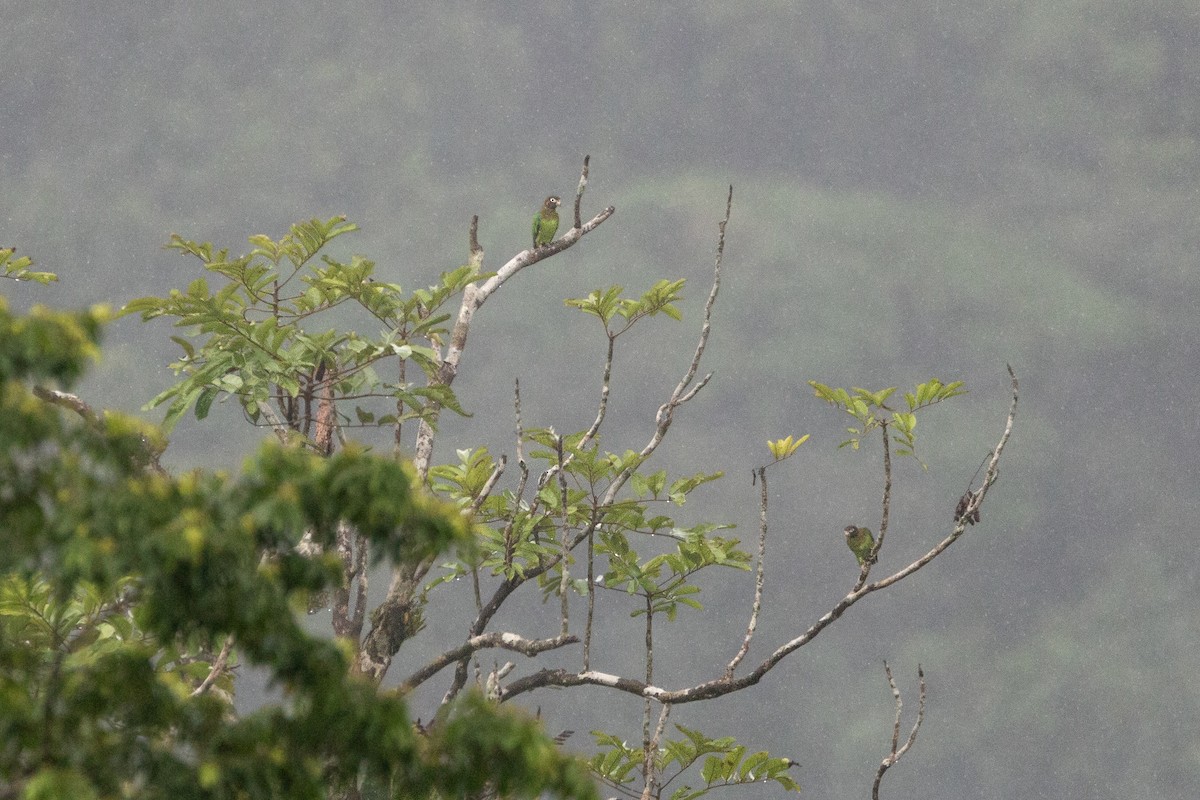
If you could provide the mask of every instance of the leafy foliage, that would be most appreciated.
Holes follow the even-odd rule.
[[[768,441],[768,447],[772,456],[776,462],[784,460],[792,455],[810,438],[810,434],[805,434],[797,438],[790,434],[783,439]]]
[[[681,279],[673,281],[660,280],[638,299],[620,297],[625,288],[616,284],[604,290],[594,290],[586,298],[568,299],[565,304],[600,319],[610,337],[614,338],[630,328],[641,319],[662,313],[675,320],[683,318],[675,304],[682,298],[680,291],[686,281]],[[620,323],[614,328],[613,322]]]
[[[897,390],[896,386],[875,391],[858,388],[849,390],[830,387],[815,381],[808,381],[816,396],[841,409],[857,421],[859,426],[846,428],[851,437],[838,446],[858,450],[863,436],[880,427],[890,432],[892,440],[899,445],[898,455],[915,457],[917,412],[936,404],[966,392],[961,381],[944,384],[936,377],[917,386],[914,392],[907,392],[903,395],[907,411],[896,410],[887,404],[889,399]]]
[[[177,326],[194,330],[204,341],[198,348],[189,338],[171,337],[185,352],[172,366],[183,378],[149,402],[148,408],[169,404],[164,424],[169,430],[192,407],[198,420],[207,416],[213,402],[224,395],[236,398],[250,421],[257,422],[275,403],[292,432],[307,434],[316,423],[314,405],[323,395],[354,401],[355,417],[341,416],[340,427],[386,425],[427,415],[431,403],[462,412],[450,391],[439,385],[415,386],[405,380],[410,362],[432,380],[440,365],[435,350],[414,340],[442,335],[448,315],[439,311],[443,303],[480,274],[468,265],[444,274],[441,284],[405,297],[399,285],[374,281],[374,262],[354,255],[346,264],[321,251],[335,239],[358,228],[341,217],[297,223],[279,241],[263,235],[250,236],[251,252],[231,259],[228,251],[173,235],[167,247],[198,259],[206,271],[225,280],[214,292],[205,278],[194,279],[184,291],[172,291],[167,297],[144,297],[127,303],[122,313],[139,313],[143,319],[174,318]],[[358,310],[382,330],[373,336],[333,329],[319,322],[342,305]],[[394,409],[385,413],[360,404],[371,397],[393,399]],[[383,379],[377,370],[383,360],[394,362],[388,368],[402,377],[398,380]]]
[[[34,271],[29,269],[33,262],[28,256],[15,257],[15,248],[9,247],[0,249],[0,276],[14,280],[30,280],[45,285],[58,280],[57,275],[49,272]]]
[[[73,415],[35,397],[24,381],[32,378],[70,382],[95,351],[103,312],[14,316],[0,309],[0,427],[1,524],[7,543],[0,556],[0,793],[32,797],[325,797],[329,788],[366,782],[405,797],[436,792],[448,797],[492,780],[514,794],[533,796],[545,790],[580,798],[593,795],[584,772],[553,748],[534,720],[467,696],[423,736],[413,726],[403,701],[353,677],[343,644],[306,633],[294,611],[309,593],[341,582],[337,560],[304,557],[294,549],[305,533],[330,546],[338,523],[345,520],[370,541],[376,559],[414,560],[470,540],[461,515],[423,495],[407,467],[351,447],[323,459],[293,447],[266,445],[237,476],[196,472],[175,478],[148,467],[157,433],[126,417]],[[285,701],[237,718],[230,706],[238,661],[259,666],[285,694]]]
[[[544,593],[559,592],[564,573],[570,576],[572,559],[561,559],[564,535],[572,548],[579,531],[599,531],[594,554],[605,559],[609,568],[596,581],[600,586],[642,596],[647,603],[630,613],[643,614],[646,606],[673,619],[680,605],[702,608],[693,596],[700,590],[686,578],[708,566],[748,567],[749,555],[737,548],[738,541],[710,535],[727,526],[707,524],[680,528],[670,515],[649,512],[651,504],[683,505],[691,493],[705,483],[720,478],[720,473],[688,476],[668,481],[667,472],[634,473],[629,481],[634,498],[608,503],[602,498],[638,456],[632,453],[620,455],[602,452],[596,445],[582,445],[583,433],[559,440],[551,431],[527,431],[532,441],[549,445],[530,454],[529,464],[547,474],[560,469],[567,489],[565,496],[557,481],[549,481],[529,500],[511,491],[485,496],[488,478],[498,469],[485,450],[459,451],[459,463],[431,468],[433,484],[458,506],[476,508],[477,545],[471,560],[444,563],[446,573],[431,582],[426,591],[479,568],[510,581],[537,573]],[[649,542],[665,539],[674,549],[643,559],[631,544],[638,536]],[[590,591],[587,581],[575,580],[569,585],[582,594]]]
[[[700,776],[705,784],[699,788],[681,784],[670,793],[671,800],[694,800],[717,788],[772,782],[788,792],[800,792],[800,786],[787,772],[797,764],[789,758],[773,757],[765,751],[750,753],[732,737],[710,738],[699,731],[676,724],[680,738],[664,741],[656,753],[656,767],[663,790],[680,780],[690,767],[700,763]],[[592,734],[601,750],[588,761],[592,769],[604,782],[625,796],[637,797],[639,793],[628,788],[643,766],[644,755],[641,747],[633,747],[616,737],[601,731],[593,731]]]
[[[608,344],[600,405],[588,429],[562,435],[551,428],[523,427],[518,400],[518,477],[502,485],[507,459],[484,448],[461,448],[451,464],[434,465],[429,458],[442,407],[462,413],[450,388],[470,318],[504,281],[532,262],[515,259],[491,277],[482,272],[482,250],[430,288],[405,295],[398,285],[375,283],[368,259],[337,260],[326,248],[355,226],[341,217],[295,224],[281,239],[255,235],[242,257],[173,235],[169,247],[199,260],[207,275],[166,296],[134,299],[123,312],[172,319],[188,333],[174,338],[184,352],[173,366],[180,379],[149,404],[165,406],[168,427],[190,409],[203,420],[216,400],[234,397],[251,423],[270,423],[280,441],[262,447],[236,476],[199,472],[171,478],[156,463],[163,442],[157,431],[117,414],[97,416],[66,396],[35,388],[36,403],[22,383],[37,361],[62,365],[51,377],[73,379],[81,369],[74,359],[55,361],[52,346],[14,357],[15,424],[27,433],[3,467],[16,481],[3,512],[23,538],[0,562],[0,625],[29,649],[0,648],[11,704],[12,766],[25,788],[96,794],[164,792],[184,796],[373,796],[594,795],[581,763],[562,755],[536,722],[497,703],[541,686],[615,682],[588,665],[595,629],[611,624],[613,605],[596,615],[596,594],[607,591],[644,628],[644,683],[618,677],[615,683],[645,699],[644,739],[634,748],[601,731],[591,772],[624,793],[638,777],[654,796],[691,800],[716,789],[767,781],[794,792],[793,761],[678,725],[679,739],[648,736],[651,702],[672,703],[653,683],[655,621],[702,609],[698,574],[719,566],[755,572],[756,596],[746,638],[721,679],[675,694],[687,702],[753,686],[773,661],[733,681],[757,626],[764,570],[767,468],[794,455],[809,435],[768,441],[773,463],[754,472],[763,487],[758,555],[745,551],[723,522],[680,523],[674,515],[720,472],[675,475],[649,465],[676,412],[707,384],[697,377],[720,281],[716,272],[695,354],[684,378],[656,414],[654,435],[642,450],[607,451],[602,434],[616,343],[632,327],[659,315],[677,321],[683,281],[659,281],[636,299],[616,285],[566,303],[600,320]],[[412,725],[402,695],[377,688],[396,651],[425,626],[424,604],[468,575],[477,610],[463,645],[434,658],[401,683],[404,694],[455,664],[443,702],[426,728]],[[817,395],[855,417],[854,440],[877,428],[912,455],[916,412],[962,392],[960,384],[933,380],[904,395],[907,411],[888,406],[895,389],[848,391],[812,383]],[[541,639],[488,630],[500,606],[521,588],[560,601],[552,623],[559,635]],[[503,683],[515,664],[496,665],[484,680],[478,650],[502,646],[529,656],[583,642],[581,672],[546,669]],[[374,456],[345,436],[346,428],[392,426],[395,443],[407,419],[419,419],[417,466]],[[264,669],[285,700],[239,717],[231,707],[239,664]],[[49,318],[39,342],[91,353],[102,312],[94,318]],[[369,569],[385,562],[393,571],[387,598],[370,613],[371,630],[363,638]],[[320,606],[333,596],[333,642],[306,633],[296,616]],[[372,338],[340,327],[350,312],[364,315],[383,330]],[[862,595],[855,593],[810,631],[809,639]],[[447,306],[463,302],[451,335]],[[582,619],[571,613],[573,595],[587,608]],[[410,364],[419,368],[424,385],[409,382]],[[476,689],[468,689],[469,662],[475,659]],[[23,321],[12,325],[17,334],[39,331]],[[74,409],[81,419],[66,420],[56,405]],[[440,575],[427,573],[446,552]],[[385,361],[397,378],[379,378]],[[30,758],[39,746],[53,757]]]
[[[683,280],[660,280],[638,298],[625,297],[622,286],[603,288],[565,303],[599,320],[608,345],[598,416],[587,429],[563,435],[550,428],[518,427],[519,476],[514,485],[499,483],[508,462],[483,448],[460,448],[453,463],[428,465],[426,475],[403,473],[405,487],[421,480],[469,520],[470,537],[452,536],[413,548],[370,527],[371,520],[391,519],[403,509],[370,510],[380,492],[403,504],[414,494],[393,491],[377,476],[361,472],[369,459],[351,446],[314,448],[327,455],[305,477],[277,459],[293,449],[273,448],[259,457],[264,474],[248,497],[270,535],[259,534],[256,547],[275,554],[264,569],[291,578],[290,591],[312,593],[336,580],[339,564],[327,557],[291,558],[302,531],[319,553],[348,547],[336,530],[344,522],[367,537],[355,548],[406,566],[393,574],[392,587],[414,586],[409,599],[391,597],[372,612],[372,634],[345,642],[347,649],[386,659],[424,626],[423,605],[464,577],[474,589],[476,612],[465,649],[436,658],[402,683],[409,690],[457,662],[447,699],[461,696],[474,646],[496,646],[482,635],[506,598],[526,585],[560,604],[560,637],[534,642],[506,632],[501,642],[530,655],[580,640],[567,632],[571,595],[587,599],[583,651],[589,651],[594,628],[608,621],[594,616],[595,594],[602,591],[629,598],[628,613],[644,625],[648,682],[652,676],[654,620],[675,621],[681,609],[703,610],[697,574],[716,566],[752,570],[757,560],[718,521],[681,526],[671,511],[722,473],[671,474],[647,465],[677,406],[694,396],[703,383],[659,408],[657,437],[642,451],[611,452],[602,446],[609,375],[618,339],[636,325],[660,315],[677,321]],[[388,397],[396,401],[396,413],[380,414],[358,405],[354,418],[338,410],[335,426],[393,425],[418,416],[432,437],[441,407],[457,410],[440,352],[451,315],[442,310],[460,296],[472,315],[479,307],[466,298],[467,286],[486,277],[477,251],[469,265],[444,273],[439,285],[404,296],[399,286],[371,282],[372,263],[359,257],[341,263],[322,250],[354,225],[337,218],[298,224],[281,240],[252,236],[253,251],[235,260],[211,246],[173,237],[171,247],[200,259],[205,269],[227,282],[213,291],[203,279],[164,298],[142,298],[125,307],[147,319],[168,316],[195,333],[177,340],[185,354],[174,366],[183,377],[150,404],[168,403],[168,424],[193,404],[202,419],[217,396],[235,396],[253,422],[263,415],[277,428],[285,421],[289,442],[315,439],[312,405]],[[590,762],[594,774],[624,792],[637,773],[659,798],[676,781],[671,797],[690,800],[718,788],[767,781],[798,792],[788,771],[795,763],[677,725],[683,738],[629,747],[604,732],[595,734],[604,751]],[[929,381],[906,395],[907,411],[887,405],[895,389],[848,391],[812,383],[818,395],[856,418],[850,443],[880,427],[912,455],[916,412],[961,393],[961,384]],[[373,340],[339,328],[311,334],[312,318],[345,304],[363,310],[386,330]],[[486,783],[501,792],[522,785],[524,772],[506,778],[513,761],[488,765]],[[504,699],[503,679],[515,666],[498,664],[479,687],[488,700]],[[767,442],[775,463],[791,457],[809,438],[807,434]],[[478,732],[472,722],[459,731],[438,712],[448,749],[462,745]],[[455,553],[432,578],[425,578],[433,554],[451,542]],[[340,564],[342,586],[365,579],[348,554]],[[401,632],[373,645],[371,637],[389,618],[400,620]],[[395,360],[399,382],[381,381],[374,367],[382,359]],[[410,361],[420,367],[427,384],[417,388],[403,381]],[[177,600],[178,626],[204,613]],[[454,793],[482,791],[483,779],[463,777]],[[490,749],[476,741],[474,753],[486,762]],[[467,693],[463,714],[481,712]],[[522,744],[536,752],[545,740],[534,737]],[[687,785],[683,773],[698,775],[703,786]],[[761,543],[756,571],[762,580]]]

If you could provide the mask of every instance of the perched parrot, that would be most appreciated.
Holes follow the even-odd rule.
[[[532,230],[533,247],[539,247],[547,244],[552,241],[559,225],[559,218],[556,210],[561,202],[560,197],[552,195],[546,198],[541,208],[533,219]]]
[[[867,528],[860,528],[850,524],[844,530],[844,534],[848,546],[855,556],[860,566],[870,557],[875,542],[872,532]]]

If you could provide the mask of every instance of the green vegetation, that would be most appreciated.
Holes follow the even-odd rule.
[[[306,532],[316,544],[331,545],[338,524],[352,525],[378,558],[416,560],[470,540],[460,517],[453,509],[421,499],[408,471],[396,462],[346,447],[327,459],[277,445],[265,445],[238,476],[197,472],[174,478],[157,468],[160,434],[125,415],[86,413],[65,393],[40,388],[39,383],[74,383],[95,350],[103,312],[17,316],[0,308],[0,381],[3,385],[0,526],[6,538],[0,561],[0,786],[5,797],[324,797],[329,789],[361,782],[408,796],[432,792],[451,797],[492,785],[524,797],[547,791],[580,799],[595,796],[581,768],[554,750],[533,720],[469,697],[452,707],[443,723],[418,736],[402,699],[355,679],[344,647],[305,632],[295,613],[298,601],[340,579],[337,562],[303,556],[293,548]],[[288,702],[234,717],[231,705],[239,664],[263,669]]]
[[[433,441],[445,434],[443,410],[462,412],[451,387],[476,314],[518,273],[570,247],[612,216],[608,208],[554,243],[515,255],[496,272],[482,272],[484,253],[475,243],[468,264],[413,292],[372,280],[373,262],[357,257],[343,263],[323,251],[355,227],[341,218],[296,224],[279,240],[257,235],[243,257],[174,235],[169,246],[198,261],[203,272],[182,291],[130,301],[123,313],[176,320],[179,380],[149,403],[167,406],[168,429],[188,411],[204,421],[215,403],[235,399],[249,425],[265,425],[277,435],[235,476],[197,471],[173,478],[158,463],[166,442],[158,431],[117,413],[96,414],[81,398],[40,384],[77,380],[107,314],[5,316],[5,420],[14,426],[0,470],[7,478],[0,523],[15,541],[0,560],[0,697],[5,698],[4,794],[39,796],[311,797],[537,795],[593,798],[584,763],[562,754],[536,723],[505,704],[540,689],[596,686],[642,699],[643,739],[634,746],[609,730],[592,731],[599,752],[586,763],[594,777],[622,795],[691,800],[720,789],[764,782],[798,793],[794,760],[679,724],[665,730],[673,708],[745,691],[866,597],[918,572],[962,536],[991,486],[1008,431],[996,446],[982,486],[964,496],[953,531],[917,562],[870,583],[894,501],[891,457],[915,454],[917,413],[963,393],[962,383],[927,382],[904,394],[906,412],[886,405],[895,389],[848,391],[815,383],[816,395],[856,418],[855,443],[880,431],[884,485],[880,536],[865,547],[851,591],[806,630],[795,629],[769,658],[739,671],[756,633],[767,561],[768,471],[796,455],[808,434],[767,442],[773,462],[754,471],[762,489],[758,546],[749,552],[717,522],[683,524],[671,515],[720,472],[675,476],[650,466],[675,417],[710,381],[698,372],[710,334],[728,215],[720,226],[718,261],[693,359],[656,416],[654,433],[640,451],[602,450],[619,338],[660,315],[678,322],[683,281],[660,280],[638,298],[613,285],[566,304],[600,321],[608,347],[596,416],[587,429],[563,436],[550,427],[526,427],[516,390],[518,479],[502,484],[507,462],[482,448],[458,450],[456,464],[433,464]],[[722,672],[687,689],[659,685],[657,628],[704,609],[698,577],[720,566],[755,572],[755,597],[741,646]],[[456,589],[474,597],[474,615],[456,648],[421,653],[422,665],[393,690],[381,688],[395,657],[420,646],[427,611]],[[243,714],[234,707],[239,664],[261,668],[285,697]],[[627,616],[643,626],[640,670],[621,676],[622,649],[601,643]],[[370,454],[348,431],[400,441],[409,424],[416,424],[415,463]],[[486,671],[482,654],[498,647],[536,658],[558,650],[570,666],[515,671],[513,661]],[[558,602],[512,631],[501,626],[497,613],[524,594]],[[426,726],[413,721],[405,701],[435,677],[446,681]],[[393,574],[386,598],[368,612],[371,569],[386,563]],[[373,337],[327,324],[352,308],[383,332]],[[299,620],[329,608],[332,640],[317,638]]]
[[[486,469],[508,455],[507,480],[516,475],[511,388],[519,375],[527,426],[569,435],[590,425],[606,346],[598,320],[561,303],[621,284],[632,301],[667,277],[683,325],[647,319],[619,337],[605,450],[638,451],[694,342],[718,201],[730,182],[737,187],[724,282],[705,363],[714,376],[647,470],[671,483],[721,471],[668,513],[682,527],[735,524],[712,535],[740,538],[757,523],[758,490],[747,473],[812,434],[771,476],[773,532],[791,522],[763,592],[780,615],[763,614],[759,642],[776,641],[829,608],[833,563],[854,569],[839,533],[849,521],[875,529],[877,444],[836,450],[856,421],[812,398],[812,381],[899,393],[932,376],[967,382],[972,392],[920,418],[918,458],[896,466],[910,506],[899,508],[878,568],[913,557],[945,530],[1006,404],[1005,362],[1022,376],[1022,413],[1010,459],[971,539],[881,603],[861,603],[850,620],[756,688],[752,703],[694,704],[682,725],[795,756],[806,792],[835,798],[860,794],[889,701],[877,665],[886,656],[903,677],[920,661],[930,677],[930,717],[909,765],[889,772],[887,788],[936,800],[975,796],[1190,796],[1200,773],[1186,720],[1200,716],[1200,700],[1185,691],[1200,612],[1194,597],[1199,431],[1193,411],[1200,330],[1195,188],[1200,177],[1200,11],[1183,0],[1092,0],[882,4],[790,2],[595,5],[534,0],[516,14],[509,4],[344,2],[159,4],[114,0],[99,18],[88,4],[6,4],[0,88],[0,271],[27,271],[2,291],[13,309],[82,307],[179,293],[227,318],[245,298],[216,298],[226,277],[204,271],[196,257],[160,248],[169,231],[243,255],[248,234],[279,242],[294,220],[349,218],[362,229],[336,238],[321,253],[413,298],[467,262],[471,215],[490,258],[483,275],[529,243],[530,214],[550,192],[570,198],[581,154],[593,154],[593,193],[621,209],[603,234],[505,287],[505,311],[480,317],[452,393],[465,417],[447,405],[430,470]],[[449,395],[430,394],[417,340],[406,378],[375,366],[388,332],[351,299],[315,326],[302,321],[277,359],[246,348],[209,354],[214,365],[241,369],[210,387],[165,367],[182,353],[163,328],[125,316],[107,327],[103,360],[76,387],[93,406],[131,410],[163,394],[149,420],[178,419],[161,462],[181,476],[200,465],[233,473],[271,435],[243,424],[247,401],[333,347],[364,347],[345,376],[380,395],[342,403],[346,432],[390,458],[398,444],[374,425],[405,416],[401,457],[415,455],[414,427]],[[741,633],[742,618],[716,622],[677,603],[679,621],[659,631],[675,649],[656,668],[679,686],[713,666],[698,644]],[[736,568],[700,573],[704,608],[741,608],[747,574]],[[474,612],[470,602],[435,604],[411,622],[426,639]],[[638,746],[629,702],[604,703],[596,725]],[[541,693],[546,726],[586,729]],[[251,680],[236,697],[245,710],[257,700]],[[408,386],[403,410],[381,395]],[[358,341],[324,338],[333,329],[357,331]],[[638,628],[616,638],[635,651]],[[414,664],[389,670],[402,681]]]

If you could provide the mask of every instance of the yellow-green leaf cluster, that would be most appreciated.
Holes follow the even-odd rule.
[[[784,460],[794,454],[798,448],[802,445],[810,438],[810,434],[805,434],[797,439],[790,435],[782,439],[768,441],[768,446],[772,456],[776,462]]]

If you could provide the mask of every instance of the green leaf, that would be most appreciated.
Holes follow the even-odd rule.
[[[213,401],[219,393],[218,389],[210,386],[202,389],[196,401],[195,410],[195,416],[197,420],[202,420],[206,418],[208,414]]]
[[[776,462],[786,459],[796,452],[796,450],[810,438],[810,434],[806,434],[795,440],[791,434],[783,439],[768,441],[768,446],[772,456]]]

